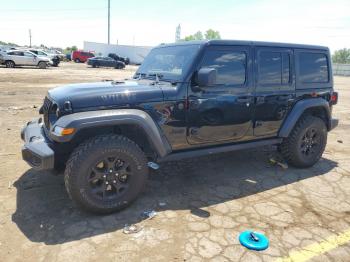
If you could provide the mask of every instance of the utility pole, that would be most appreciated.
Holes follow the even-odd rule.
[[[110,0],[108,0],[108,44],[110,44]]]
[[[31,29],[29,29],[29,39],[30,45],[29,46],[31,49],[32,43],[31,39],[32,39]]]

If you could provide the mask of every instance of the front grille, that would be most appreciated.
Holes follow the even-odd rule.
[[[46,128],[49,129],[50,127],[49,115],[52,104],[52,101],[47,97],[45,97],[43,107],[43,115],[44,123]]]

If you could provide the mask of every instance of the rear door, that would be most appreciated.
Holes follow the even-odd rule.
[[[276,135],[290,107],[293,103],[295,99],[295,86],[294,67],[293,50],[286,48],[279,48],[261,47],[257,46],[255,49],[255,61],[254,65],[255,77],[255,103],[254,126],[254,137],[271,137]]]
[[[25,60],[24,55],[22,51],[12,51],[8,53],[11,57],[11,58],[17,66],[18,65],[25,65]]]
[[[203,88],[201,91],[194,92],[190,87],[188,96],[189,102],[189,106],[187,119],[188,123],[188,133],[187,140],[191,144],[227,143],[246,139],[252,136],[253,96],[251,50],[251,46],[208,46],[205,51],[201,62],[198,69],[203,68],[215,68],[217,71],[217,78],[215,86]]]

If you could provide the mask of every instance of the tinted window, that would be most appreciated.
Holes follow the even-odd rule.
[[[217,70],[216,85],[241,85],[245,83],[246,77],[246,53],[237,51],[210,50],[205,53],[201,67],[205,67],[214,68]]]
[[[300,81],[304,83],[324,83],[329,82],[328,64],[326,55],[325,54],[313,53],[300,53],[299,58],[299,73]]]
[[[12,52],[7,53],[10,55],[20,56],[23,56],[23,52],[17,51],[14,51]]]
[[[282,53],[282,84],[287,84],[291,82],[290,75],[290,55],[286,53]]]
[[[262,84],[281,84],[281,53],[277,52],[260,52],[259,57],[259,83]]]
[[[33,57],[33,54],[26,52],[24,52],[24,56],[31,57]]]
[[[274,52],[264,51],[259,53],[258,65],[259,75],[259,83],[264,85],[269,84],[278,84],[276,85],[284,84],[288,84],[290,81],[290,54],[283,52]]]

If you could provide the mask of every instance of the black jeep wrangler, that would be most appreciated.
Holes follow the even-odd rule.
[[[107,213],[119,210],[130,204],[142,190],[146,182],[149,167],[155,167],[157,163],[184,158],[273,144],[278,146],[286,161],[291,165],[301,168],[310,167],[319,160],[326,146],[327,133],[338,124],[338,120],[332,118],[332,106],[337,103],[338,94],[334,92],[330,53],[328,47],[259,42],[214,40],[161,45],[152,49],[131,80],[69,85],[50,90],[40,110],[43,117],[28,123],[20,133],[25,143],[22,152],[23,158],[33,167],[39,169],[65,168],[64,177],[67,190],[71,198],[81,207],[94,212]]]

